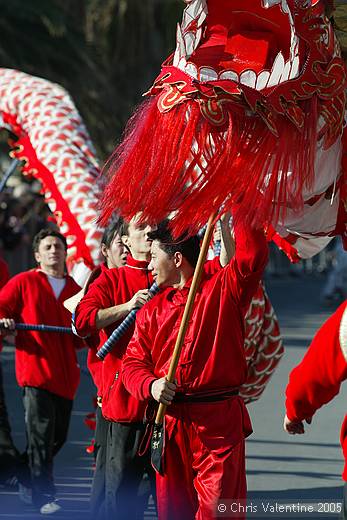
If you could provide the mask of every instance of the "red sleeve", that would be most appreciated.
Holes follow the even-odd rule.
[[[252,298],[257,289],[268,259],[268,247],[264,231],[255,229],[246,225],[238,219],[236,219],[234,230],[236,247],[234,256],[226,267],[234,296],[235,299],[246,312],[250,304]]]
[[[20,314],[22,303],[21,291],[20,282],[21,275],[17,275],[10,279],[4,287],[0,291],[0,318],[11,318],[16,319]]]
[[[98,333],[96,326],[96,318],[97,312],[101,309],[105,309],[115,305],[113,291],[113,285],[111,284],[105,271],[90,285],[86,293],[77,306],[74,315],[74,325],[79,336],[86,337],[92,334]]]
[[[157,379],[153,371],[154,369],[151,354],[151,343],[146,333],[146,324],[152,323],[151,317],[148,312],[148,304],[137,314],[135,330],[131,340],[128,345],[126,353],[123,359],[122,372],[123,382],[127,390],[138,400],[146,400],[151,398],[150,388],[153,381]]]
[[[98,343],[94,344],[88,344],[87,366],[92,377],[94,383],[100,394],[101,383],[102,381],[102,368],[103,362],[96,355],[97,350],[98,346]]]
[[[0,259],[0,289],[7,283],[10,277],[9,270],[6,262],[1,258]]]
[[[299,365],[292,371],[289,377],[289,383],[286,390],[286,407],[287,415],[290,420],[302,420],[312,416],[318,408],[330,401],[334,396],[338,394],[342,381],[347,378],[347,362],[343,354],[340,343],[339,338],[340,323],[343,309],[340,307],[323,325],[316,334],[303,359]],[[347,304],[343,304],[344,309]]]
[[[7,264],[1,257],[0,259],[0,289],[7,283],[10,277],[9,274],[9,272]],[[2,351],[3,345],[2,338],[0,338],[0,352]]]

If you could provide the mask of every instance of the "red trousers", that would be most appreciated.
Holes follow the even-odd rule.
[[[159,520],[211,520],[217,518],[236,518],[236,516],[218,515],[217,508],[219,502],[228,501],[246,498],[245,447],[245,437],[252,432],[249,416],[242,401],[238,396],[225,401],[210,403],[169,405],[165,421],[164,476],[157,475],[157,495]],[[238,519],[245,518],[241,514]]]

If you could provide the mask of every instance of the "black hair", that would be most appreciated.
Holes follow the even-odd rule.
[[[148,238],[151,240],[157,240],[160,244],[160,248],[164,251],[171,257],[177,252],[181,253],[183,257],[187,260],[192,267],[196,266],[198,259],[200,250],[199,239],[197,235],[190,236],[186,233],[181,234],[177,239],[173,239],[170,229],[170,225],[169,220],[166,219],[158,224],[156,229],[148,233]]]
[[[104,244],[107,248],[111,248],[110,247],[114,238],[115,234],[117,234],[121,237],[124,233],[122,232],[124,223],[124,221],[122,217],[115,217],[112,221],[105,229],[101,240],[101,244]]]
[[[34,253],[38,252],[40,242],[47,237],[51,236],[59,238],[63,243],[66,252],[67,248],[67,242],[65,236],[63,235],[59,232],[53,229],[47,228],[40,230],[34,237],[32,245]]]
[[[124,219],[122,219],[122,224],[119,231],[120,235],[121,236],[125,235],[128,236],[129,232],[129,221],[127,221]]]

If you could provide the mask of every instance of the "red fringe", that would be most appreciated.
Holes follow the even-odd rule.
[[[173,222],[173,229],[176,235],[187,229],[194,231],[203,226],[213,211],[218,211],[223,204],[230,208],[236,201],[241,202],[239,215],[251,223],[260,226],[270,221],[274,224],[283,219],[287,207],[299,210],[303,208],[302,190],[304,186],[310,186],[314,176],[314,160],[317,142],[317,103],[315,99],[306,102],[305,111],[307,115],[304,127],[301,132],[285,118],[276,123],[280,130],[279,137],[274,136],[260,117],[247,115],[242,107],[230,103],[224,107],[228,114],[228,123],[222,129],[213,125],[202,115],[197,101],[190,100],[163,114],[157,109],[157,96],[144,101],[128,123],[123,140],[108,161],[103,172],[109,176],[102,202],[102,223],[107,222],[114,211],[119,211],[124,217],[130,218],[142,210],[144,220],[157,223],[171,212],[176,212]]]

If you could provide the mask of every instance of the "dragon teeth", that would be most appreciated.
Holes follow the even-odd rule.
[[[283,58],[282,52],[279,52],[276,58],[273,66],[272,69],[268,83],[268,87],[274,86],[278,84],[282,75],[284,71],[285,65],[284,56]]]
[[[244,71],[240,76],[240,83],[251,87],[255,89],[257,77],[256,73],[252,70],[246,70],[248,71]]]

